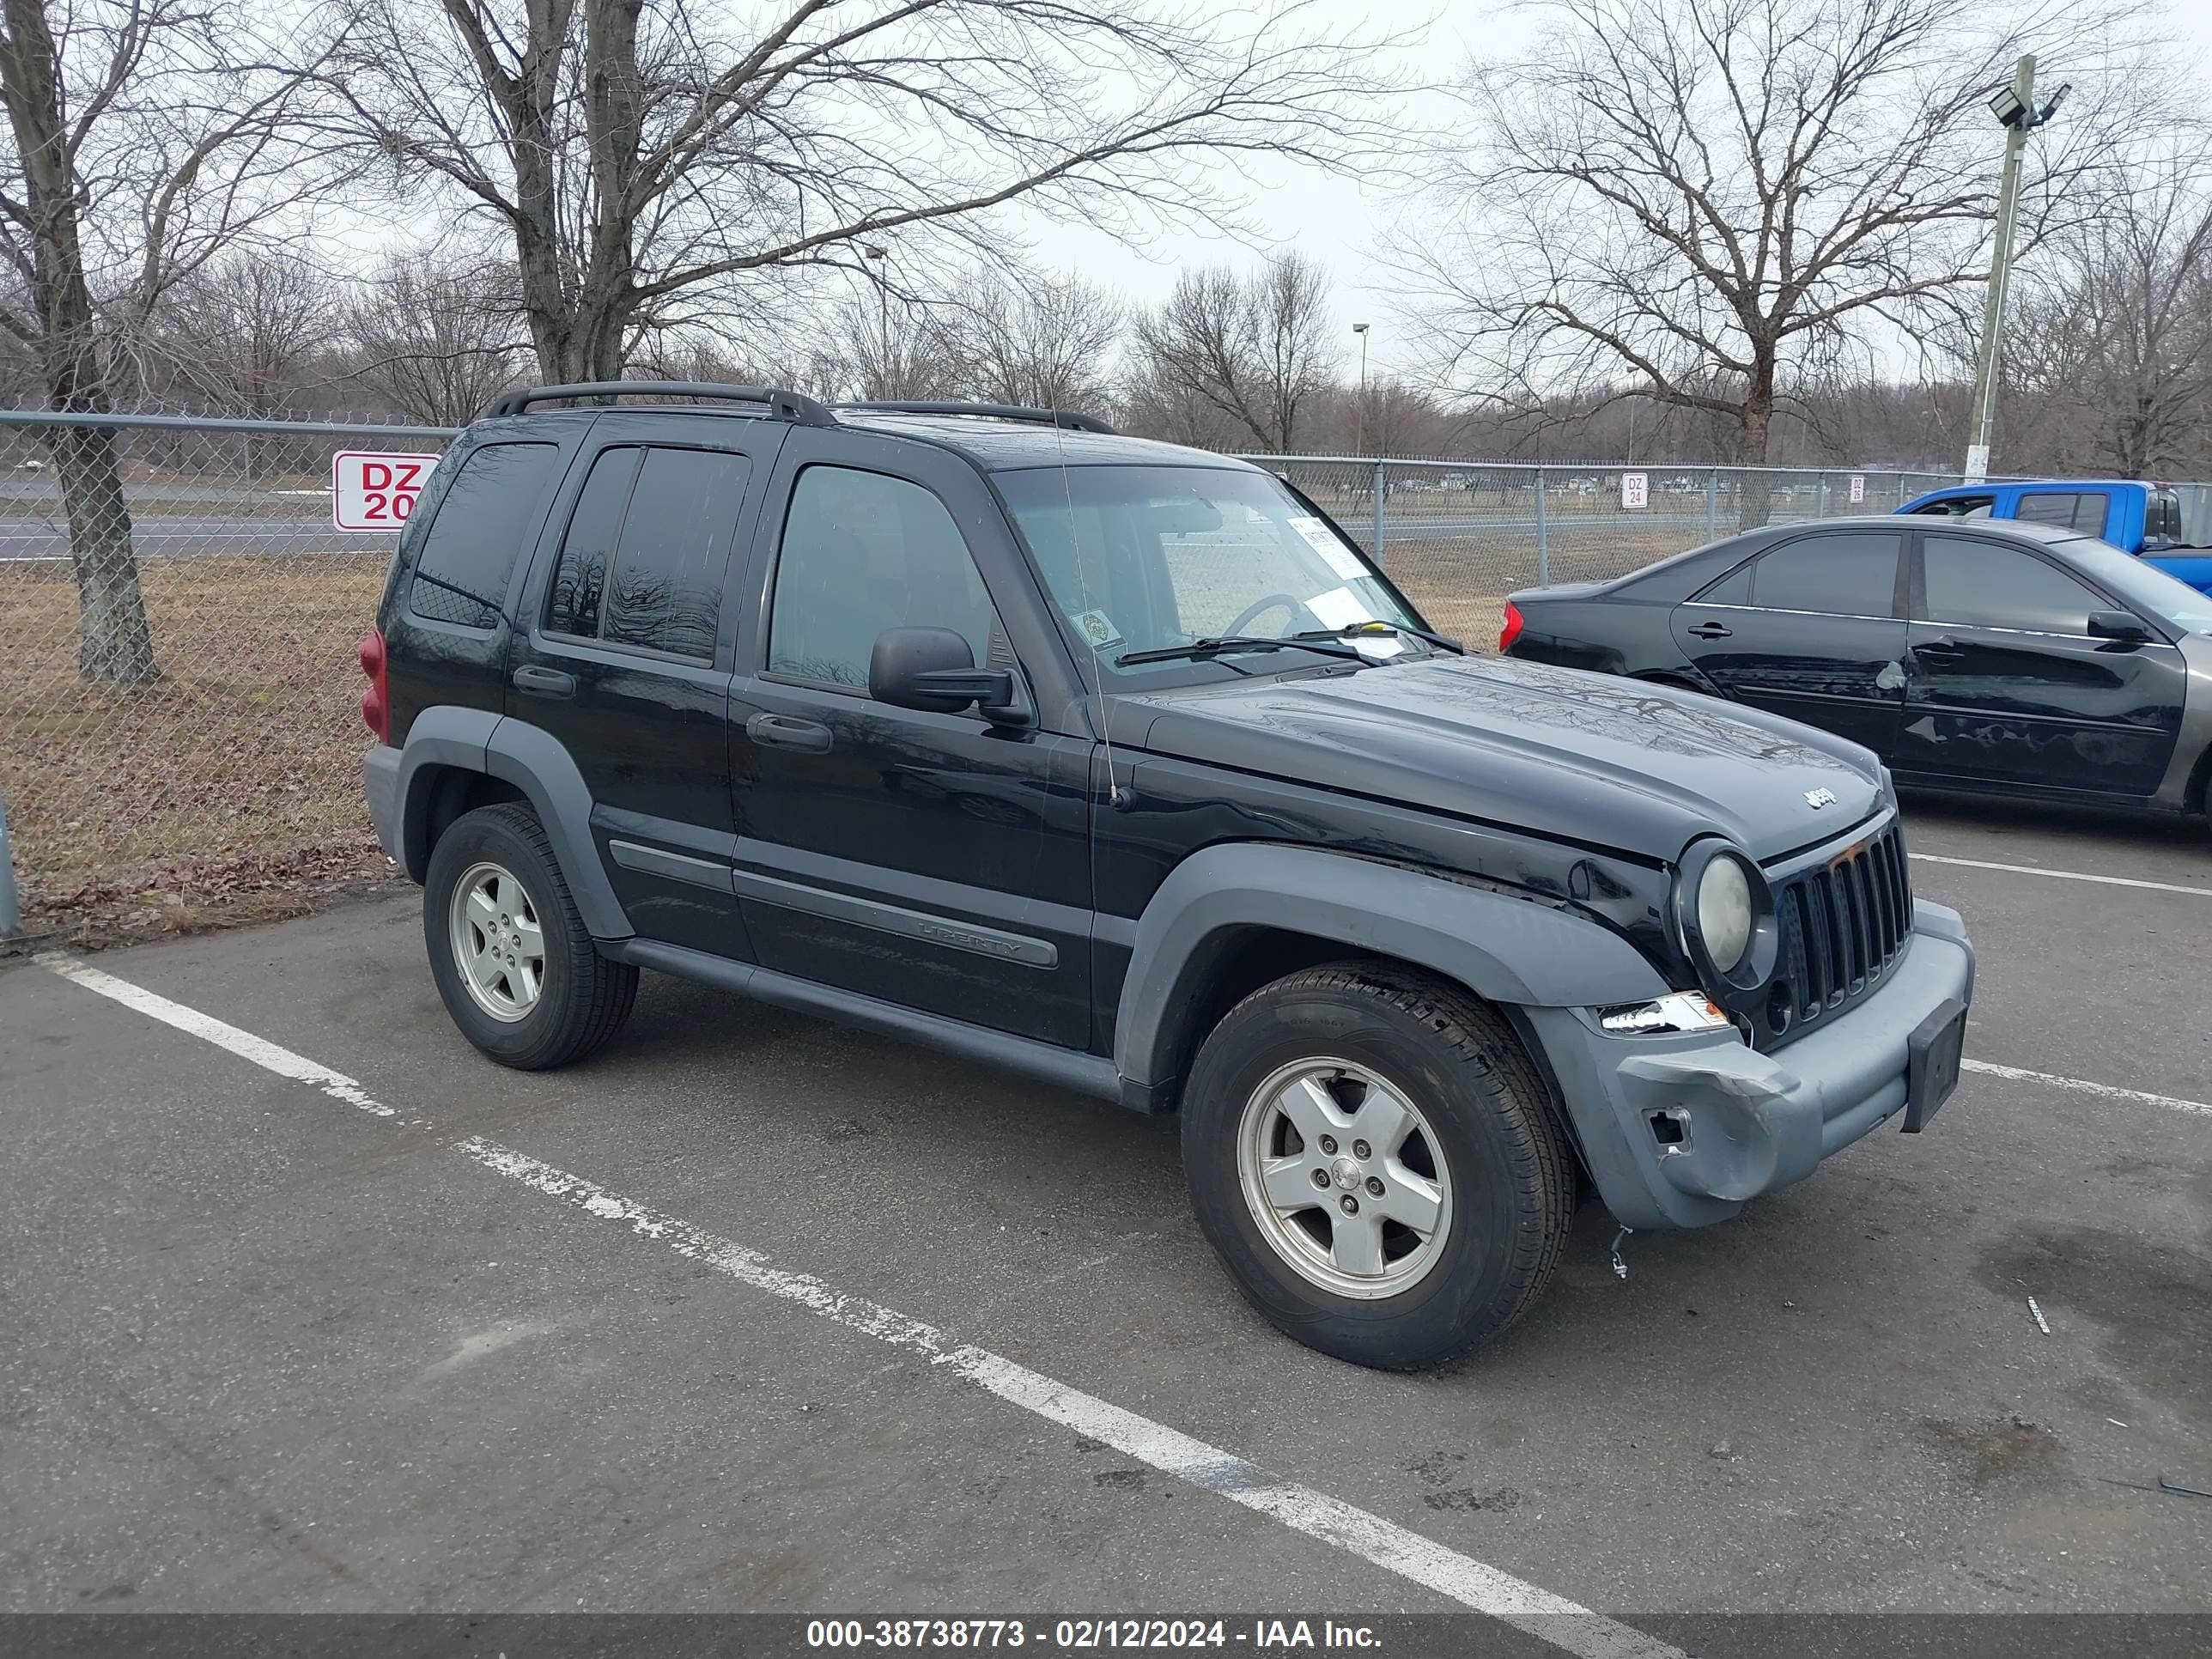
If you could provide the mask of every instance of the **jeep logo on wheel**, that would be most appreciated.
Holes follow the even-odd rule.
[[[1804,797],[1809,806],[1816,810],[1835,804],[1838,799],[1832,791],[1823,787],[1804,792]]]

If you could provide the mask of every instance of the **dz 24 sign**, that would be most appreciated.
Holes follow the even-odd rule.
[[[333,454],[331,480],[333,526],[340,531],[392,532],[404,527],[426,481],[441,458],[435,454],[404,454],[387,452],[340,451]]]

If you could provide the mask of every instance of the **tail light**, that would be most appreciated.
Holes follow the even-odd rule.
[[[361,667],[369,684],[362,695],[360,708],[364,722],[380,743],[389,743],[390,718],[386,643],[380,629],[374,628],[360,639],[357,653]]]
[[[1503,628],[1499,638],[1498,650],[1502,653],[1510,649],[1523,630],[1524,618],[1516,605],[1509,600],[1504,606]]]

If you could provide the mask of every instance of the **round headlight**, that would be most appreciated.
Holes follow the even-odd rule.
[[[1752,943],[1754,921],[1751,883],[1747,869],[1741,860],[1729,854],[1711,857],[1700,876],[1695,898],[1695,914],[1698,934],[1714,966],[1723,974],[1732,974],[1744,961]]]

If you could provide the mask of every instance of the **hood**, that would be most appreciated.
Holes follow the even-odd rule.
[[[1883,802],[1883,775],[1875,757],[1858,744],[1781,718],[1675,689],[1506,658],[1437,656],[1350,673],[1215,683],[1116,699],[1114,738],[1153,752],[1374,797],[1668,863],[1696,836],[1718,830],[1761,861],[1834,836],[1869,817]]]

